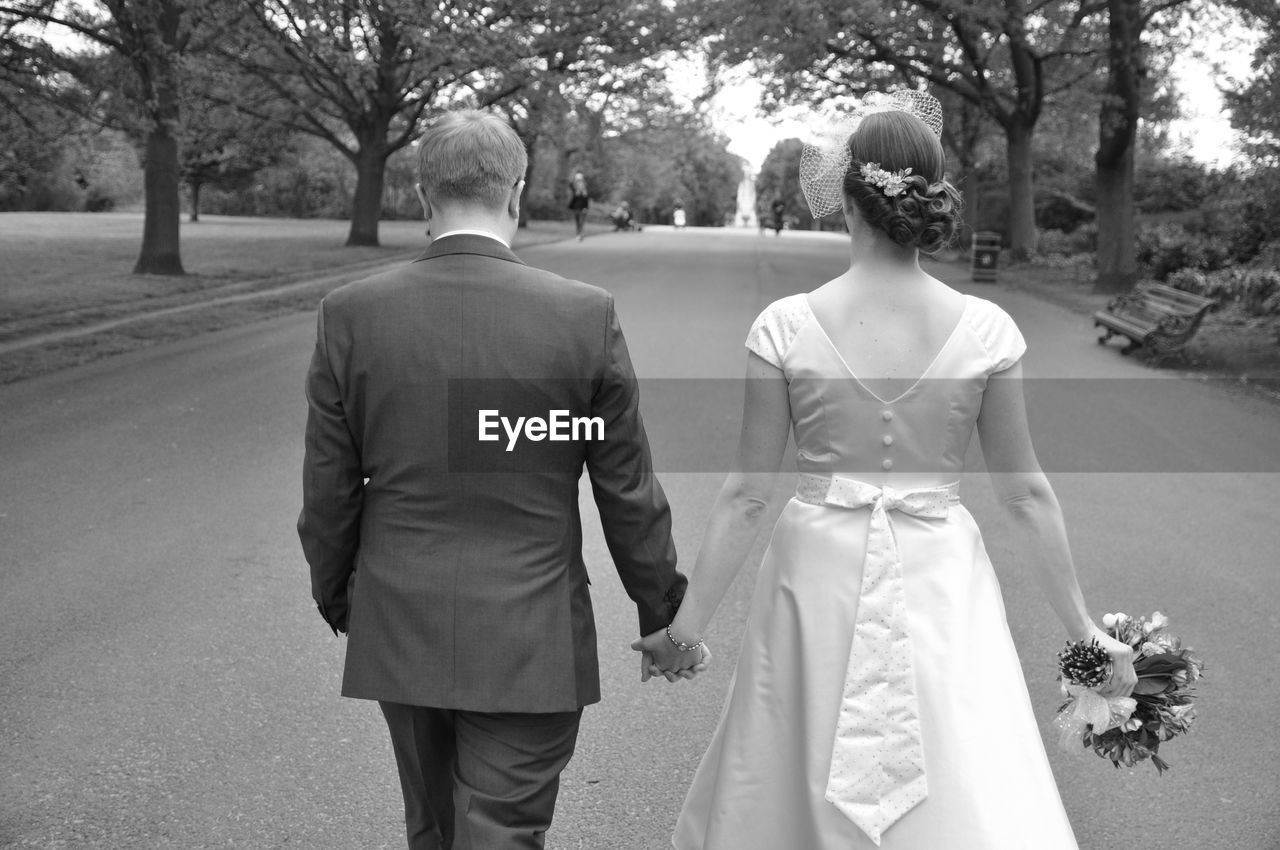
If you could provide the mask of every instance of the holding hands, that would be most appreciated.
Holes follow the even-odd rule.
[[[669,683],[681,679],[690,679],[707,669],[712,654],[701,639],[691,644],[679,641],[668,628],[650,634],[632,643],[631,648],[641,653],[641,681],[646,682],[654,677],[663,676]]]

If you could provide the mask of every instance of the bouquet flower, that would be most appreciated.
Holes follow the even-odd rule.
[[[1156,611],[1151,617],[1132,618],[1122,613],[1104,615],[1103,625],[1113,637],[1133,648],[1133,662],[1138,681],[1131,696],[1104,698],[1093,689],[1109,680],[1110,658],[1095,642],[1069,642],[1058,657],[1065,701],[1054,720],[1060,731],[1060,746],[1070,751],[1081,745],[1110,760],[1118,768],[1121,764],[1131,767],[1149,757],[1160,774],[1170,766],[1157,754],[1161,743],[1187,731],[1195,716],[1193,683],[1201,677],[1202,663],[1189,648],[1183,647],[1180,639],[1167,631],[1168,618]]]

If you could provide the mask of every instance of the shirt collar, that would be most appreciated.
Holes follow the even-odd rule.
[[[506,240],[491,232],[477,229],[454,229],[432,237],[432,241],[455,235],[472,235],[486,237],[499,242],[505,247],[510,248],[510,244]]]

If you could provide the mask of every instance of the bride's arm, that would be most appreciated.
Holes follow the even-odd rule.
[[[748,352],[743,418],[734,469],[727,477],[711,512],[684,599],[671,626],[672,634],[679,640],[690,644],[701,638],[714,612],[751,550],[767,511],[790,430],[790,408],[786,381],[781,371],[754,353]]]
[[[1035,577],[1072,641],[1097,638],[1113,659],[1114,676],[1106,687],[1098,689],[1105,695],[1128,695],[1136,681],[1128,646],[1107,636],[1091,619],[1074,568],[1062,511],[1047,476],[1042,471],[1031,440],[1023,396],[1021,363],[1016,363],[1008,369],[989,377],[976,427],[994,490],[1019,532],[1018,549],[1029,560]]]

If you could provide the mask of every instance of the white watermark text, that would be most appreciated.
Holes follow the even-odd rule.
[[[570,416],[569,411],[564,409],[550,410],[546,418],[536,416],[518,417],[513,421],[495,409],[479,409],[478,414],[478,441],[500,441],[504,431],[507,441],[505,451],[512,452],[521,437],[534,442],[545,440],[556,442],[587,440],[604,440],[604,421],[602,417],[588,417]]]

